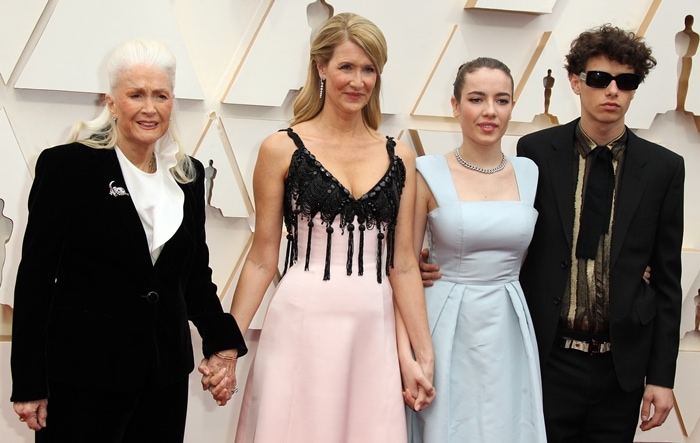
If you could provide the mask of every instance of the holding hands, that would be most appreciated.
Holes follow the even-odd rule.
[[[234,349],[216,352],[208,358],[204,358],[199,365],[198,370],[202,375],[201,381],[203,390],[209,390],[218,406],[224,406],[238,390],[236,386],[236,378],[235,371],[237,359],[237,351]]]
[[[416,411],[421,411],[430,405],[436,397],[436,391],[431,381],[433,378],[433,365],[428,365],[424,368],[419,362],[411,358],[405,358],[400,363],[403,385],[404,386],[403,395],[404,400],[407,405]]]

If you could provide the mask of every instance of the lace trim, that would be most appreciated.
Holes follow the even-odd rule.
[[[330,280],[330,257],[334,221],[339,217],[339,227],[343,233],[348,232],[346,268],[347,275],[352,275],[353,269],[355,221],[359,232],[359,246],[357,256],[357,271],[360,276],[364,275],[363,251],[366,231],[377,230],[377,237],[376,275],[378,284],[382,282],[382,269],[389,276],[394,263],[394,239],[400,199],[406,176],[405,166],[400,158],[395,155],[394,149],[396,144],[393,138],[387,136],[386,150],[392,162],[381,180],[368,192],[357,199],[334,177],[323,166],[305,146],[297,134],[290,127],[286,131],[297,147],[291,159],[288,176],[285,182],[284,221],[288,233],[283,274],[298,261],[298,222],[306,219],[309,227],[304,269],[309,270],[311,239],[314,225],[313,218],[319,215],[327,235],[324,273],[323,280]],[[386,264],[382,265],[382,243],[386,238],[387,254]]]

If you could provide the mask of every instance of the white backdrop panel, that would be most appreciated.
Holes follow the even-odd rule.
[[[535,116],[544,112],[544,86],[543,82],[548,70],[552,70],[551,76],[555,79],[551,94],[549,110],[549,114],[558,118],[559,122],[567,122],[579,116],[579,106],[577,98],[571,89],[566,71],[561,69],[560,53],[561,49],[553,34],[547,41],[528,79],[515,79],[516,85],[522,81],[526,82],[513,111],[512,121],[527,122],[532,122]]]
[[[630,127],[641,128],[649,128],[657,114],[661,114],[676,108],[676,95],[678,84],[680,61],[676,48],[676,34],[683,30],[686,14],[692,14],[700,20],[700,2],[692,0],[676,0],[672,2],[667,0],[661,3],[649,26],[644,38],[653,49],[653,55],[658,63],[637,91],[633,103],[626,116],[626,122]],[[698,100],[688,92],[689,105],[696,106]],[[697,76],[698,65],[692,75]],[[695,108],[700,115],[700,106]]]
[[[550,13],[554,4],[556,3],[556,0],[470,0],[466,2],[469,7],[487,9],[510,11],[528,12],[535,13]]]
[[[21,241],[24,235],[27,219],[27,200],[32,181],[32,177],[29,170],[4,109],[0,108],[0,146],[2,146],[2,159],[0,163],[0,198],[5,202],[2,214],[13,222],[11,236],[6,244],[0,243],[0,248],[4,248],[4,254],[0,254],[0,259],[4,256],[4,263],[0,260],[0,270],[3,274],[0,283],[0,304],[6,304],[13,307],[13,296],[17,270],[21,254]],[[58,193],[66,190],[57,190]]]
[[[458,67],[470,59],[469,51],[459,26],[455,26],[447,35],[445,46],[440,53],[436,53],[434,57],[435,68],[431,78],[426,83],[424,92],[415,107],[414,115],[446,117],[453,118],[453,113],[450,100],[453,94],[452,85],[455,79]]]
[[[2,9],[0,16],[0,58],[0,75],[6,82],[9,78],[32,32],[35,27],[40,16],[46,5],[48,0],[3,0]]]
[[[175,93],[178,98],[204,99],[204,95],[189,57],[169,0],[119,0],[119,8],[110,8],[106,12],[103,2],[91,0],[61,0],[57,5],[32,55],[15,86],[20,88],[83,92],[107,92],[109,88],[106,72],[106,59],[114,48],[123,41],[135,38],[156,38],[166,43],[174,53],[178,63]]]
[[[288,122],[276,120],[257,120],[238,118],[221,118],[222,123],[227,137],[231,145],[239,167],[243,173],[243,177],[246,188],[252,193],[253,191],[253,173],[259,146],[267,136],[278,130],[288,127]],[[250,198],[254,199],[251,193]]]
[[[205,167],[205,198],[209,198],[207,203],[220,210],[224,217],[248,217],[252,214],[249,210],[248,198],[249,193],[245,188],[241,173],[229,144],[221,139],[224,135],[219,118],[214,117],[207,129],[197,149],[195,156]],[[212,170],[215,174],[211,175]]]

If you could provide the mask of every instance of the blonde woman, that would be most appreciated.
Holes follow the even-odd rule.
[[[277,269],[283,220],[287,233],[285,271],[267,311],[254,364],[246,389],[235,442],[257,443],[406,442],[406,427],[396,340],[394,304],[398,307],[412,351],[400,355],[408,389],[420,398],[417,408],[428,405],[435,394],[431,384],[433,358],[422,287],[412,237],[415,184],[415,156],[406,145],[376,132],[380,122],[379,98],[382,69],[387,59],[385,38],[373,23],[351,12],[333,16],[316,35],[311,47],[308,79],[294,105],[295,116],[290,128],[269,136],[260,147],[254,177],[256,220],[254,239],[234,295],[231,311],[245,332]]]

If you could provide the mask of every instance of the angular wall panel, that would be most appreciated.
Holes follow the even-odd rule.
[[[195,67],[202,88],[207,96],[222,94],[227,81],[222,82],[222,78],[230,76],[233,68],[232,57],[248,44],[244,41],[259,18],[259,14],[266,8],[265,1],[259,0],[170,0],[173,12],[176,17],[192,62]]]
[[[309,0],[293,0],[277,1],[273,0],[242,61],[235,73],[228,91],[222,101],[226,103],[280,107],[290,92],[301,88],[306,80],[311,37],[324,20],[318,18],[319,8],[308,8],[316,3]],[[339,0],[330,2],[335,12],[351,11],[375,21],[371,14],[371,1]],[[381,106],[383,113],[398,113],[396,99],[389,80],[382,84]]]
[[[682,263],[683,269],[681,282],[684,296],[682,308],[682,312],[680,329],[681,337],[680,349],[684,351],[691,351],[700,352],[700,331],[695,330],[696,304],[695,298],[700,290],[700,250],[696,249],[684,249],[682,253]]]
[[[224,134],[219,117],[213,115],[197,148],[194,155],[205,167],[205,196],[207,204],[220,210],[224,217],[241,217],[246,218],[252,214],[252,204],[249,198],[249,192],[245,189],[244,180],[228,140],[221,140]]]
[[[253,201],[253,173],[259,147],[263,140],[270,134],[280,129],[288,128],[288,122],[284,121],[270,120],[257,120],[238,118],[230,118],[222,117],[221,119],[226,136],[232,147],[234,155],[237,163],[243,173],[243,177],[246,189],[250,192],[249,198]]]
[[[7,81],[12,73],[18,60],[24,49],[32,32],[37,24],[37,21],[47,4],[48,0],[4,0],[0,6],[3,10],[0,14],[0,77]]]
[[[260,27],[233,79],[232,83],[223,102],[227,103],[272,106],[281,106],[290,90],[298,90],[304,83],[309,54],[311,29],[307,19],[307,10],[308,0],[288,0],[286,1],[272,1]],[[260,83],[266,87],[259,87]]]
[[[2,276],[0,283],[0,304],[13,305],[13,295],[17,270],[21,256],[21,247],[27,220],[27,201],[32,180],[31,175],[16,139],[9,121],[4,109],[0,108],[0,145],[2,149],[2,159],[0,163],[0,197],[4,202],[1,216],[12,219],[12,231],[6,244],[0,243],[0,248],[4,248],[4,264],[0,263],[0,269]]]
[[[674,392],[676,407],[669,415],[665,424],[655,431],[664,436],[653,440],[654,432],[648,432],[643,436],[650,438],[646,441],[676,441],[681,442],[685,441],[689,443],[698,442],[699,433],[696,425],[700,416],[700,405],[697,401],[697,390],[689,387],[697,385],[697,369],[700,365],[700,352],[680,352],[677,361],[676,383]],[[671,440],[669,436],[673,431],[677,432],[675,439]],[[687,441],[684,437],[694,435],[694,439]],[[638,436],[636,441],[641,441]]]
[[[471,8],[509,11],[542,14],[547,13],[551,13],[556,0],[468,0],[465,6],[466,10]]]
[[[452,86],[456,73],[456,68],[466,61],[470,60],[469,51],[458,25],[454,25],[449,34],[442,50],[435,60],[433,69],[411,112],[412,115],[418,115],[444,117],[454,117],[450,101],[452,95]]]
[[[219,210],[210,206],[206,206],[206,223],[207,243],[210,253],[210,266],[212,270],[212,278],[217,287],[219,298],[223,300],[233,283],[233,276],[237,273],[250,243],[252,233],[248,218],[238,218],[224,217]],[[226,312],[230,307],[230,303],[223,306]]]
[[[545,114],[545,83],[549,83],[551,94],[547,115],[553,122],[557,121],[562,123],[567,122],[579,116],[579,107],[578,100],[571,90],[567,74],[561,67],[560,49],[555,38],[545,33],[531,61],[522,78],[515,79],[517,86],[515,95],[516,101],[512,117],[513,121],[530,122],[538,115]]]
[[[4,213],[5,207],[5,203],[4,199],[0,196],[0,288],[2,285],[2,270],[4,266],[6,255],[5,249],[6,249],[5,245],[7,244],[12,237],[14,223],[11,218],[7,217]]]
[[[121,0],[106,11],[103,2],[91,0],[61,0],[57,5],[32,55],[16,83],[16,88],[100,93],[109,91],[106,70],[106,60],[113,49],[123,41],[135,38],[154,38],[165,42],[175,54],[178,63],[175,93],[178,98],[203,99],[204,95],[189,57],[169,0]]]
[[[700,32],[700,2],[692,0],[677,0],[675,1],[662,1],[654,15],[648,18],[649,22],[644,37],[653,50],[653,55],[658,63],[636,92],[633,103],[626,116],[626,123],[633,128],[649,128],[656,115],[664,113],[677,108],[677,92],[682,62],[676,42],[677,34],[684,30],[686,15],[693,15],[697,20],[695,27],[695,32]],[[689,90],[685,108],[696,115],[700,115],[700,55],[694,55],[695,65],[690,73],[689,84]]]
[[[698,191],[700,187],[700,174],[696,173],[700,160],[700,134],[695,127],[692,116],[679,112],[671,111],[656,116],[649,130],[635,129],[636,134],[661,145],[683,156],[685,164],[685,185],[684,225],[683,246],[689,248],[700,249],[700,232],[697,220],[700,220],[700,205],[698,205]]]

